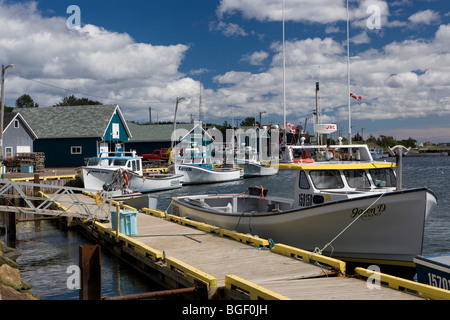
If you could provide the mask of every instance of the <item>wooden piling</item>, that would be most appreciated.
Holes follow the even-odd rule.
[[[101,291],[101,264],[100,245],[88,245],[86,246],[80,246],[79,249],[80,283],[79,300],[101,300],[102,296]]]

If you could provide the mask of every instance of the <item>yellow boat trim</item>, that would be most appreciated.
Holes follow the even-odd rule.
[[[305,164],[307,163],[302,164],[292,163],[279,163],[278,165],[279,169],[287,169],[310,170],[338,170],[361,169],[372,169],[393,168],[397,164],[388,162],[378,163],[327,163],[321,164],[315,163]]]

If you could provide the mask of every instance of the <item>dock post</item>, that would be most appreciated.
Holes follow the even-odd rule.
[[[79,297],[80,300],[102,300],[101,285],[101,264],[100,245],[87,245],[85,246],[79,246],[79,251],[80,282]]]
[[[119,242],[120,223],[120,204],[117,204],[116,207],[116,238],[116,242]]]
[[[35,232],[39,232],[40,231],[41,221],[38,219],[34,221],[35,227]],[[33,196],[34,198],[38,197],[38,194],[40,190],[40,187],[34,186],[33,189]],[[34,174],[34,179],[33,183],[36,184],[40,184],[40,178],[39,174]],[[37,219],[38,218],[42,216],[41,215],[35,215]],[[38,204],[36,200],[35,202],[35,206],[38,206]]]

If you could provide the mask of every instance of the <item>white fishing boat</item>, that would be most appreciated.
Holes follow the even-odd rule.
[[[290,164],[291,169],[295,169],[296,175],[293,198],[268,197],[266,189],[259,190],[255,188],[241,194],[208,194],[176,197],[172,198],[173,214],[220,227],[254,235],[307,250],[316,251],[348,261],[352,261],[413,267],[413,258],[421,254],[425,219],[436,204],[436,198],[431,191],[425,188],[401,189],[401,177],[396,178],[395,163],[373,161],[366,145],[335,145],[323,150],[316,149],[315,155],[325,154],[334,155],[330,160],[316,157],[315,161],[311,163]]]
[[[242,179],[243,175],[243,171],[239,168],[225,167],[218,165],[214,165],[211,158],[209,157],[194,155],[184,155],[173,158],[173,166],[174,173],[183,176],[183,184],[197,184],[216,183],[234,181]]]
[[[215,150],[213,137],[202,128],[201,122],[196,122],[193,129],[185,134],[177,145],[173,149],[171,159],[171,165],[168,169],[172,172],[183,176],[183,184],[201,184],[227,182],[242,179],[243,173],[242,168],[225,167],[219,157],[214,157],[212,154]]]
[[[86,165],[77,169],[86,189],[93,190],[103,190],[111,192],[116,195],[121,195],[135,192],[145,193],[173,189],[182,187],[183,177],[182,175],[167,173],[147,174],[143,172],[142,161],[142,157],[137,156],[135,152],[103,152],[97,157],[87,159]]]

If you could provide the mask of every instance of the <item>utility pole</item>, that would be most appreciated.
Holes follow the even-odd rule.
[[[2,65],[1,87],[1,98],[0,119],[0,159],[3,159],[3,140],[4,120],[4,91],[5,71],[9,68],[14,68],[14,64],[11,64],[7,66]]]
[[[173,149],[174,139],[173,134],[175,133],[176,127],[176,117],[177,113],[178,105],[179,102],[185,99],[184,97],[177,97],[176,102],[174,117],[173,125],[173,129],[171,141],[171,149]]]

